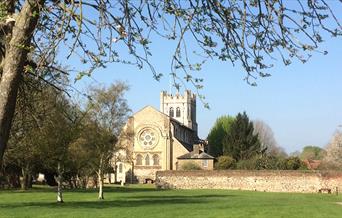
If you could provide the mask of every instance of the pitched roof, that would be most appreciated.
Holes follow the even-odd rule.
[[[215,158],[210,155],[202,151],[198,152],[200,153],[194,153],[196,152],[192,151],[188,153],[180,156],[176,158],[179,159],[213,159]]]

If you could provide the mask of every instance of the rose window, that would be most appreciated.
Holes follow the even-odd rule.
[[[141,144],[144,148],[150,148],[154,147],[157,143],[157,134],[154,130],[150,129],[144,129],[141,133],[139,137],[139,140]]]

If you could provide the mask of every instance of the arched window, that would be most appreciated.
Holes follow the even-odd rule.
[[[154,154],[153,157],[153,165],[155,166],[159,166],[159,155],[158,154]]]
[[[177,107],[176,110],[176,117],[180,117],[181,116],[181,112],[179,107]]]
[[[150,165],[150,159],[148,153],[145,158],[145,165],[148,166]]]
[[[169,115],[170,117],[174,117],[174,110],[172,106],[169,110]]]
[[[141,154],[138,154],[136,157],[136,165],[142,165],[142,160],[143,158]]]
[[[119,173],[122,173],[123,171],[123,164],[121,162],[119,165]]]

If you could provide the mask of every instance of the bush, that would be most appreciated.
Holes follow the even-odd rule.
[[[301,161],[299,157],[288,157],[290,158],[282,159],[278,160],[277,167],[278,169],[283,170],[306,170],[307,168],[305,164]]]
[[[269,156],[259,157],[255,156],[255,157],[245,160],[241,160],[236,163],[236,167],[237,169],[246,170],[307,170],[307,168],[305,164],[297,157],[282,158],[273,156]]]
[[[218,157],[218,160],[216,164],[215,162],[215,169],[232,169],[236,168],[236,160],[230,156],[226,155],[228,156],[222,156]]]
[[[304,163],[301,161],[299,157],[291,157],[287,158],[287,161],[286,166],[288,170],[295,170],[304,169],[305,167],[304,168]]]
[[[181,169],[184,170],[201,170],[201,167],[197,164],[196,163],[191,161],[192,162],[187,162],[181,165]]]
[[[237,162],[236,167],[237,169],[244,170],[255,170],[256,168],[257,163],[258,159],[256,158],[250,158],[252,159],[241,160]]]
[[[255,169],[260,170],[273,170],[277,169],[277,166],[278,158],[274,156],[265,156],[256,159],[256,164]]]

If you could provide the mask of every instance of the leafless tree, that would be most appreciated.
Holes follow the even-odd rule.
[[[263,121],[261,120],[257,120],[253,121],[254,130],[254,134],[258,134],[258,137],[260,142],[263,149],[266,149],[266,153],[272,155],[279,156],[277,155],[282,155],[282,156],[286,155],[286,154],[283,148],[279,146],[274,136],[274,134],[270,126]]]

